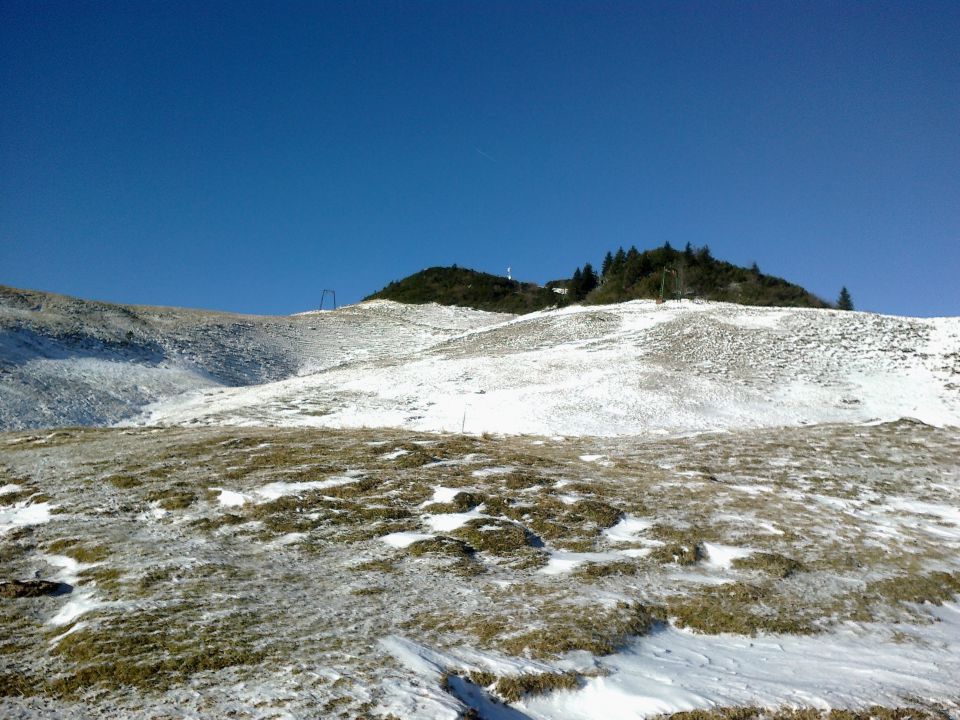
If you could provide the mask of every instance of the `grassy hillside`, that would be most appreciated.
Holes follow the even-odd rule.
[[[474,308],[489,311],[521,314],[556,305],[559,296],[550,290],[531,283],[523,283],[503,277],[454,266],[428,268],[401,280],[392,282],[384,289],[364,299],[385,299],[410,304],[436,303]]]

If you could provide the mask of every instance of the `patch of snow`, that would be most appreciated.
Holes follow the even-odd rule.
[[[35,525],[49,522],[51,515],[51,510],[54,506],[48,502],[36,503],[29,503],[29,501],[21,501],[8,508],[0,508],[0,536],[15,528]]]
[[[63,626],[73,622],[82,615],[112,604],[97,597],[92,589],[93,582],[89,585],[79,585],[79,575],[81,571],[96,564],[83,564],[70,557],[59,555],[46,555],[41,557],[49,564],[60,569],[52,578],[57,581],[71,586],[72,590],[66,597],[67,601],[47,623],[56,626]]]
[[[2,495],[17,492],[21,490],[21,486],[13,483],[9,483],[0,487],[0,495]]]
[[[356,474],[331,477],[326,480],[291,482],[276,482],[267,484],[253,491],[258,496],[265,501],[275,500],[281,497],[300,494],[306,491],[334,487],[354,482],[359,478]]]
[[[578,566],[590,562],[607,562],[620,559],[620,554],[612,552],[586,552],[582,553],[555,551],[550,551],[550,560],[539,572],[548,575],[556,575],[570,572]]]
[[[635,542],[638,535],[653,526],[653,520],[627,515],[614,525],[604,530],[603,534],[610,542],[615,543]]]
[[[393,533],[380,537],[381,541],[395,548],[406,548],[411,544],[420,540],[428,539],[434,537],[430,534],[407,531]]]
[[[628,557],[635,558],[640,558],[645,557],[653,551],[654,547],[645,547],[641,548],[630,548],[618,551],[622,554]]]
[[[702,545],[707,554],[705,564],[711,567],[722,569],[729,569],[733,560],[751,555],[755,551],[748,548],[743,548],[715,543],[703,542]]]
[[[481,512],[481,506],[468,512],[458,513],[445,513],[433,515],[427,515],[423,517],[423,521],[427,523],[435,532],[449,532],[461,527],[474,518],[488,517]]]
[[[726,487],[752,496],[756,496],[765,493],[771,493],[774,491],[771,487],[764,485],[729,484]]]
[[[211,490],[219,490],[218,502],[221,506],[230,507],[237,507],[241,506],[247,502],[251,501],[251,497],[242,493],[221,488],[211,488]]]
[[[823,708],[877,705],[901,706],[905,696],[922,696],[930,702],[955,698],[956,678],[960,676],[960,606],[950,604],[928,609],[937,622],[919,626],[848,626],[820,636],[763,635],[755,638],[725,635],[701,635],[666,627],[634,642],[627,650],[602,659],[602,667],[611,673],[604,677],[588,678],[583,689],[529,698],[520,706],[536,720],[637,720],[651,714],[679,712],[721,706],[809,706]],[[919,642],[897,642],[893,630],[915,637]]]
[[[476,470],[471,473],[474,477],[482,478],[496,475],[507,474],[515,470],[514,466],[503,466],[501,467],[493,467],[483,468]]]
[[[433,495],[431,499],[421,504],[421,507],[436,503],[446,503],[451,502],[458,493],[463,490],[460,488],[450,488],[439,486],[435,486]]]
[[[409,454],[408,450],[401,448],[381,455],[381,459],[392,460],[396,459],[402,456]]]
[[[873,705],[901,706],[906,697],[922,697],[929,703],[945,702],[949,707],[956,698],[956,678],[960,676],[960,605],[948,604],[942,607],[922,606],[934,622],[915,625],[852,624],[815,636],[763,635],[754,638],[734,635],[703,635],[662,625],[616,654],[596,659],[586,653],[573,653],[553,666],[469,648],[455,648],[441,652],[396,636],[381,639],[381,646],[422,682],[412,697],[405,690],[407,717],[427,718],[432,711],[441,717],[464,706],[443,704],[443,698],[419,688],[437,687],[440,674],[452,670],[464,675],[477,668],[502,676],[561,669],[600,670],[579,688],[529,696],[511,705],[500,706],[504,715],[490,714],[491,718],[528,718],[532,720],[641,720],[652,715],[728,706],[861,708]],[[460,695],[463,690],[475,692],[475,686],[453,688],[453,695],[475,706],[476,697]]]

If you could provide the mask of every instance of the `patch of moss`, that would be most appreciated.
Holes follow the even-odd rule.
[[[887,602],[944,604],[960,594],[960,573],[933,572],[925,575],[910,574],[871,583],[867,585],[864,595],[871,598],[881,598]]]
[[[351,594],[357,596],[369,596],[381,594],[386,592],[386,588],[379,586],[370,586],[366,587],[362,587],[351,590]]]
[[[607,503],[600,500],[586,499],[577,502],[570,506],[571,512],[576,516],[581,516],[601,529],[609,528],[618,522],[622,517],[622,512],[618,509]]]
[[[777,553],[756,552],[748,556],[734,559],[731,564],[735,569],[754,570],[760,570],[778,579],[784,579],[796,573],[807,569],[803,563],[793,559]]]
[[[350,567],[350,570],[360,572],[375,572],[394,573],[398,570],[395,559],[382,559],[375,559],[359,563]]]
[[[255,646],[249,634],[251,618],[243,613],[235,613],[198,624],[190,620],[200,617],[201,609],[189,606],[125,614],[109,619],[97,626],[81,628],[61,638],[52,651],[68,663],[66,673],[48,681],[46,691],[55,696],[69,698],[81,695],[94,688],[117,689],[130,685],[148,693],[162,692],[187,680],[196,673],[262,662],[267,652]]]
[[[211,532],[216,530],[222,527],[243,524],[249,520],[242,515],[231,513],[224,513],[211,517],[204,517],[191,521],[190,525],[200,530]]]
[[[80,579],[84,581],[91,581],[95,582],[98,589],[115,592],[119,589],[122,574],[118,569],[101,566],[96,566],[82,571],[79,575]]]
[[[47,551],[52,554],[60,554],[68,556],[81,563],[94,563],[101,562],[111,556],[111,551],[105,546],[85,542],[78,538],[65,538],[54,541],[47,546]]]
[[[444,570],[460,577],[465,578],[475,577],[486,572],[485,566],[473,558],[465,557],[459,559],[455,562],[449,564],[444,567]]]
[[[676,625],[708,634],[730,633],[744,635],[754,635],[758,632],[797,634],[815,633],[819,630],[802,617],[781,611],[764,603],[771,598],[770,590],[757,586],[738,582],[703,588],[698,594],[668,601],[667,610]]]
[[[675,543],[669,543],[663,546],[655,548],[648,557],[662,564],[666,564],[675,563],[681,565],[692,565],[705,558],[706,556],[703,546],[700,542],[694,542],[689,544],[683,545]]]
[[[549,562],[550,557],[548,553],[542,549],[531,547],[527,547],[519,550],[515,553],[506,558],[504,565],[513,570],[527,571],[538,570],[546,566]]]
[[[479,551],[500,555],[510,555],[529,545],[531,540],[526,530],[521,526],[512,522],[483,518],[478,518],[469,521],[463,526],[454,531],[454,535],[460,538]]]
[[[106,479],[110,484],[119,489],[129,489],[140,486],[142,485],[142,481],[130,474],[121,473],[107,477]]]
[[[393,462],[396,467],[404,469],[417,468],[439,461],[440,458],[420,446],[404,447],[408,452],[395,458]]]
[[[579,685],[579,676],[573,672],[564,672],[562,673],[530,673],[500,678],[496,683],[494,690],[505,702],[516,702],[528,695],[543,694],[562,689],[569,690],[577,689]]]
[[[416,541],[407,547],[407,552],[413,556],[434,555],[465,558],[472,557],[475,551],[473,547],[461,540],[445,536],[436,536],[431,538]]]
[[[552,657],[576,650],[585,650],[597,655],[611,654],[624,645],[630,637],[646,634],[660,615],[658,610],[642,604],[619,603],[616,608],[574,607],[565,608],[565,612],[558,612],[555,608],[545,616],[546,625],[540,628],[504,638],[497,644],[506,651],[515,655],[526,654],[535,657]]]
[[[32,499],[36,504],[37,490],[33,488],[24,488],[22,489],[0,495],[0,505],[11,505],[26,502]]]
[[[525,471],[514,471],[502,476],[502,481],[505,487],[511,490],[524,490],[533,487],[538,487],[551,484],[555,481],[551,478]]]
[[[44,684],[42,679],[25,672],[0,672],[0,698],[11,697],[27,697],[37,695],[43,692]]]
[[[575,569],[573,573],[576,577],[583,579],[594,579],[611,576],[632,575],[638,573],[639,567],[637,563],[630,561],[614,561],[605,563],[593,562],[587,563]]]
[[[431,503],[423,508],[423,512],[433,514],[460,512],[466,512],[481,504],[486,500],[483,495],[476,493],[462,491],[457,493],[448,503]]]

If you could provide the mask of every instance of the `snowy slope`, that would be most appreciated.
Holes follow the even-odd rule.
[[[329,312],[306,313],[291,317],[265,317],[172,308],[114,305],[0,286],[0,429],[70,425],[108,424],[135,414],[143,405],[201,388],[244,386],[283,379],[361,359],[375,359],[415,350],[509,316],[431,306],[411,315],[393,303],[370,303]]]
[[[676,434],[714,430],[834,422],[863,422],[912,417],[934,425],[960,425],[960,318],[918,319],[810,309],[759,308],[713,303],[659,306],[644,300],[619,305],[546,311],[493,323],[477,315],[478,327],[415,352],[398,344],[397,351],[268,384],[232,389],[202,390],[152,404],[136,422],[168,424],[304,425],[334,427],[400,426],[418,430],[454,430],[573,435]],[[394,306],[395,312],[414,319],[437,308]]]
[[[550,434],[679,434],[711,430],[832,422],[858,422],[913,417],[935,425],[960,425],[960,318],[919,319],[808,309],[758,308],[713,303],[658,306],[651,302],[546,311],[518,317],[436,305],[410,306],[381,301],[288,317],[247,316],[182,309],[111,305],[0,287],[0,429],[114,423],[300,425],[335,427],[396,426],[419,430],[455,430]]]

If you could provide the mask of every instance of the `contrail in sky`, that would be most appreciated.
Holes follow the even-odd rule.
[[[483,151],[477,146],[475,146],[475,149],[478,154],[492,162],[496,163],[497,161],[488,154]]]

